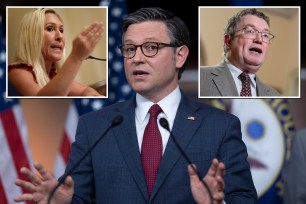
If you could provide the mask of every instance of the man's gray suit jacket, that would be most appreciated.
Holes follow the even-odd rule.
[[[221,62],[221,63],[215,66],[209,67],[204,66],[200,68],[200,96],[206,97],[213,96],[235,96],[233,97],[239,96],[234,80],[232,76],[228,67],[225,62]],[[274,89],[266,85],[261,82],[258,76],[256,76],[256,86],[257,96],[280,96],[280,94]]]

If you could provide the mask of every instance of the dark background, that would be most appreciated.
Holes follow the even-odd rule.
[[[128,13],[132,12],[136,10],[141,7],[148,7],[155,6],[162,7],[171,11],[178,16],[185,22],[189,29],[190,33],[190,54],[187,63],[191,65],[190,67],[198,68],[198,6],[230,6],[230,0],[219,0],[213,3],[207,0],[190,1],[177,1],[177,3],[169,2],[166,0],[153,0],[149,2],[148,0],[127,0],[127,5]],[[72,5],[70,0],[54,0],[50,1],[38,0],[30,0],[24,1],[27,3],[21,3],[20,0],[9,0],[0,2],[1,10],[1,15],[3,19],[3,31],[5,31],[5,21],[6,11],[5,6],[97,6],[101,0],[90,0],[79,2],[77,2]],[[301,1],[297,0],[292,0],[288,3],[281,3],[277,0],[277,4],[271,0],[262,0],[265,6],[301,6],[301,13],[300,11],[301,19],[301,66],[305,68],[306,66],[306,41],[304,37],[305,35],[305,26],[302,26],[304,22],[303,19],[306,19],[306,15],[301,5]]]

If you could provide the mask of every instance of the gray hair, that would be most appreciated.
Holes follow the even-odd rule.
[[[246,9],[242,10],[236,14],[228,20],[228,23],[224,30],[224,36],[229,34],[230,38],[234,37],[236,31],[236,27],[237,25],[241,20],[241,18],[247,15],[253,15],[258,17],[261,18],[267,22],[268,26],[270,26],[270,22],[269,17],[262,12],[254,8],[250,8],[252,9]],[[224,56],[228,51],[226,46],[224,43]]]

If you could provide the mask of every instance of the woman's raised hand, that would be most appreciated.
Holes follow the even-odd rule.
[[[73,46],[72,50],[71,55],[77,59],[83,60],[87,59],[90,54],[101,39],[104,30],[104,26],[102,22],[95,22],[90,25],[89,26],[84,28],[73,41]]]

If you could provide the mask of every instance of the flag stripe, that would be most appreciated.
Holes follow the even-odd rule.
[[[14,186],[14,182],[17,178],[17,173],[13,162],[11,161],[13,160],[10,149],[5,136],[2,119],[0,118],[1,119],[0,128],[0,162],[1,166],[0,171],[0,176],[3,182],[2,185],[3,185],[3,189],[6,195],[6,200],[13,200],[13,196],[16,195],[20,195],[22,192],[20,188],[15,185]],[[0,203],[4,202],[0,196]]]
[[[68,113],[65,126],[65,132],[68,137],[68,138],[71,144],[74,140],[76,131],[79,115],[75,104],[73,102],[69,107]]]
[[[18,126],[19,134],[20,134],[24,149],[26,154],[25,155],[30,167],[32,168],[33,167],[33,163],[31,151],[28,138],[28,133],[24,117],[23,116],[22,108],[21,105],[14,105],[12,108],[17,126]]]
[[[64,171],[65,171],[65,167],[68,161],[70,152],[71,150],[71,144],[74,140],[76,129],[77,124],[79,115],[75,106],[73,102],[69,107],[69,108],[66,121],[65,128],[64,132],[61,146],[60,151],[57,155],[56,158],[53,173],[56,178],[58,178],[63,175]]]
[[[6,138],[13,158],[13,161],[15,165],[15,169],[19,178],[24,180],[28,180],[24,175],[20,173],[19,169],[22,167],[26,167],[30,169],[30,167],[26,154],[23,144],[22,140],[19,133],[19,128],[17,125],[12,109],[9,109],[1,113],[1,117],[3,122],[3,126],[5,133]],[[23,189],[22,191],[25,193],[28,192]]]
[[[4,191],[1,179],[1,176],[0,178],[0,198],[1,204],[7,204],[8,203],[7,200],[6,195]]]
[[[67,163],[69,158],[69,156],[71,149],[71,144],[67,134],[66,135],[66,131],[64,134],[62,143],[61,148],[61,154],[65,163]]]
[[[64,162],[62,157],[61,154],[59,154],[56,156],[55,165],[54,165],[55,167],[53,171],[53,176],[54,174],[55,178],[59,179],[61,175],[62,176],[64,174],[66,163]]]

